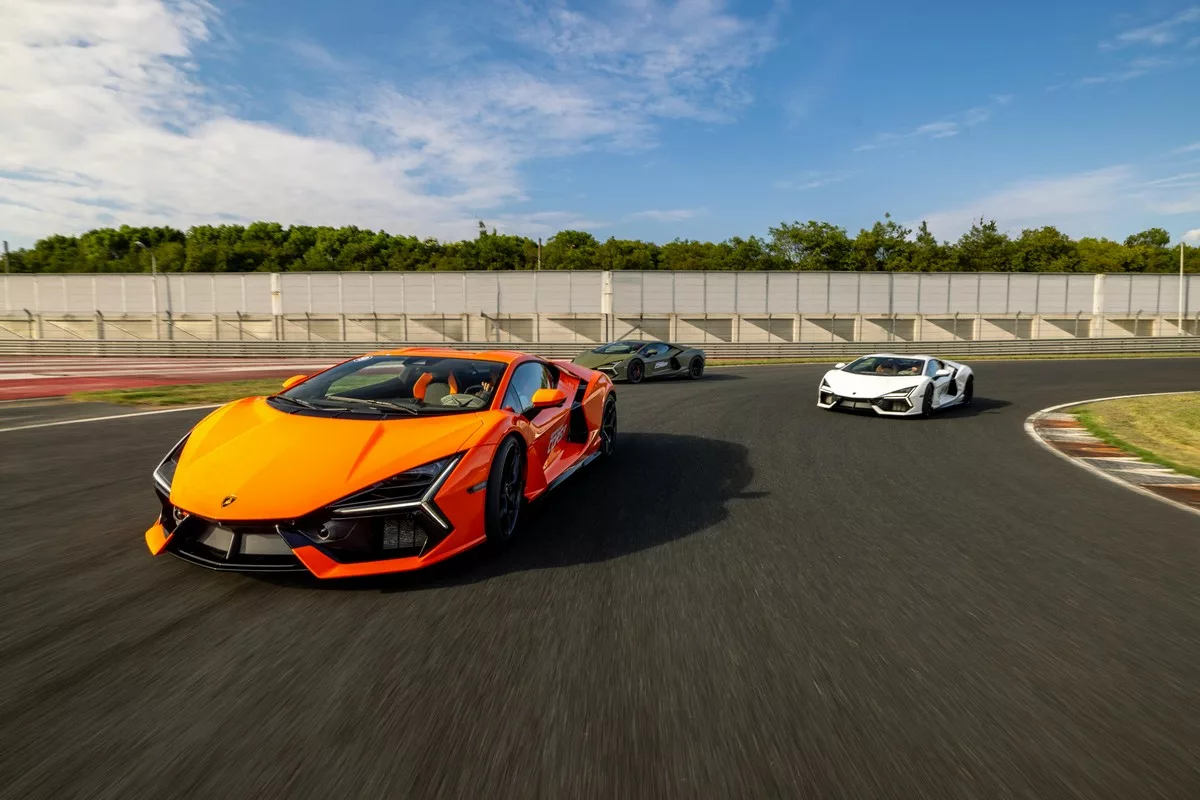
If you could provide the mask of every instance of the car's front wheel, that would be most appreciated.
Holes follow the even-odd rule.
[[[970,406],[973,401],[974,388],[973,383],[973,376],[970,376],[965,383],[963,393],[962,406]]]
[[[645,373],[645,368],[643,362],[637,359],[633,359],[628,365],[626,372],[628,382],[632,384],[638,384],[643,380]]]
[[[933,386],[929,385],[926,389],[922,400],[921,411],[921,417],[927,419],[931,417],[933,413]]]
[[[516,437],[509,437],[500,444],[493,459],[487,483],[487,494],[485,502],[485,533],[489,541],[499,544],[509,541],[518,530],[525,502],[524,492],[525,478],[525,455],[523,441]]]

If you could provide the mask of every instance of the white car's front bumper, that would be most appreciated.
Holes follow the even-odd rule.
[[[846,397],[838,395],[825,387],[820,387],[817,404],[821,409],[842,409],[862,412],[869,411],[882,416],[915,416],[921,413],[920,405],[909,396],[905,397],[886,396],[874,398]]]

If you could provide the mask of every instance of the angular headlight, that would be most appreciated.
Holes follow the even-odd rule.
[[[179,458],[190,435],[189,431],[172,449],[154,470],[153,475],[156,486],[164,495],[169,496]]]
[[[420,508],[440,524],[449,529],[449,524],[433,502],[434,497],[463,455],[455,454],[405,471],[332,504],[329,508],[335,517],[343,517],[377,515],[399,510]]]
[[[913,386],[905,389],[887,393],[882,397],[889,399],[901,399],[908,398],[917,387]]]

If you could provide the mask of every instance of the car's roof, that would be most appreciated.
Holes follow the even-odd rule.
[[[891,358],[912,359],[929,360],[933,358],[932,356],[920,354],[905,354],[883,353],[872,353],[859,357],[862,358]]]
[[[498,350],[472,351],[443,347],[409,347],[405,348],[372,351],[366,354],[372,356],[380,355],[399,356],[429,356],[478,360],[495,361],[508,364],[521,358],[529,357],[531,354],[515,351]]]

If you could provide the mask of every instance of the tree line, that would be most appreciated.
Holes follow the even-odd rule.
[[[48,273],[149,272],[152,253],[161,272],[203,272],[498,270],[641,270],[804,270],[839,271],[1160,273],[1178,271],[1178,252],[1165,229],[1153,228],[1127,237],[1123,242],[1087,237],[1076,240],[1050,226],[1027,229],[1015,238],[998,229],[996,222],[980,219],[955,242],[939,241],[923,222],[915,232],[886,217],[852,236],[845,228],[818,221],[783,223],[769,229],[768,237],[733,237],[719,243],[678,239],[664,244],[613,238],[602,241],[585,231],[565,230],[550,237],[542,246],[531,238],[489,231],[482,221],[475,239],[447,242],[350,227],[285,226],[262,221],[247,225],[196,226],[185,232],[171,227],[129,227],[95,229],[78,236],[52,235],[9,255],[9,269],[14,272]],[[1200,247],[1185,248],[1187,271],[1200,273]]]

